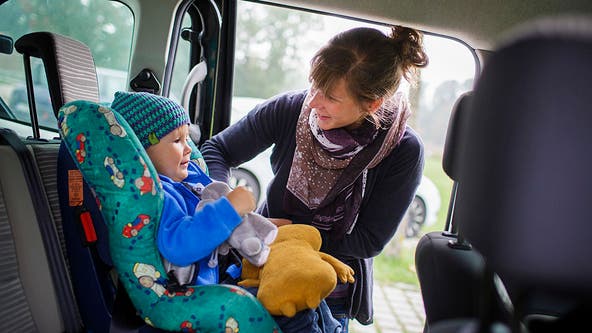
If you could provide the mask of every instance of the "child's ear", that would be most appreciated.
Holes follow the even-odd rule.
[[[152,149],[154,145],[152,145],[150,146],[145,148],[145,150],[147,154],[151,161],[153,160],[153,155],[152,157],[153,151],[153,149]]]

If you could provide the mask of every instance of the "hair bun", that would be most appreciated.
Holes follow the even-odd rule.
[[[423,36],[421,32],[413,29],[401,26],[393,26],[389,37],[391,38],[400,50],[400,59],[404,76],[408,79],[410,74],[412,74],[418,68],[422,68],[427,66],[429,62],[428,57],[423,48]]]

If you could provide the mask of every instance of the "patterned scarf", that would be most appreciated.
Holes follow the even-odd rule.
[[[330,231],[333,236],[338,239],[351,232],[356,222],[365,188],[366,170],[373,168],[391,152],[400,140],[404,132],[409,112],[408,105],[402,93],[398,93],[378,110],[385,120],[378,129],[368,121],[355,130],[338,129],[326,131],[318,128],[315,111],[308,107],[307,99],[303,104],[296,131],[296,148],[284,198],[284,208],[289,214],[302,217],[311,217],[313,225],[321,230]]]
[[[334,129],[325,131],[319,128],[318,125],[316,110],[312,109],[310,112],[308,119],[310,130],[312,134],[318,143],[329,156],[335,159],[342,160],[350,159],[376,138],[378,131],[375,125],[368,121],[364,121],[362,125],[354,130],[349,131],[342,128]],[[332,163],[331,159],[328,163]]]

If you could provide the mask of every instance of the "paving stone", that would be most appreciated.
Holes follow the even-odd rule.
[[[425,319],[425,313],[420,291],[418,286],[399,283],[384,285],[375,283],[374,298],[374,324],[366,326],[362,325],[355,321],[350,321],[349,333],[422,333]]]

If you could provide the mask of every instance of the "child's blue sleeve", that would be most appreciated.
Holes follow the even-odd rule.
[[[194,263],[208,256],[223,242],[227,239],[242,219],[236,212],[228,200],[224,197],[206,205],[198,211],[187,211],[184,201],[180,194],[175,191],[169,191],[165,190],[165,197],[163,211],[157,235],[157,245],[162,256],[175,265],[184,266]]]

